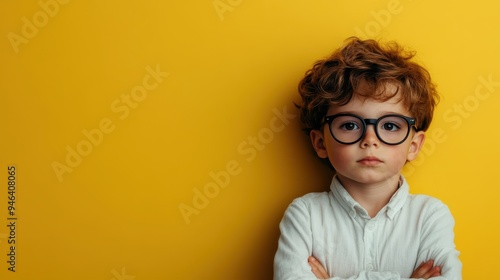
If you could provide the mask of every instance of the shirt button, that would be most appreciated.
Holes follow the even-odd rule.
[[[373,222],[369,222],[367,227],[369,230],[373,230],[374,228],[374,223]]]
[[[370,262],[367,266],[367,270],[370,271],[372,271],[374,268],[372,264]]]

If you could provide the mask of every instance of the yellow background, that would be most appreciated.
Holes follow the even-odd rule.
[[[417,58],[428,68],[439,87],[442,98],[429,133],[426,149],[417,162],[405,169],[413,193],[425,193],[438,197],[449,206],[456,220],[456,241],[464,266],[464,279],[490,279],[497,276],[500,253],[498,159],[500,155],[498,113],[500,103],[499,6],[494,0],[460,4],[455,1],[382,0],[378,1],[247,1],[243,0],[197,1],[3,1],[0,5],[0,99],[1,140],[0,149],[0,219],[0,279],[272,279],[272,263],[279,235],[278,224],[290,200],[309,192],[327,190],[331,174],[314,156],[305,135],[301,132],[298,118],[279,120],[276,111],[295,116],[296,84],[315,60],[326,56],[351,35],[395,40],[417,51]],[[7,166],[17,167],[16,226],[16,273],[7,271]],[[233,172],[224,188],[213,188],[211,172],[222,176],[230,164]],[[151,88],[138,102],[126,103],[122,100],[146,84]],[[70,168],[67,164],[68,151],[78,147],[87,154]],[[97,133],[103,120],[108,130],[89,147],[84,131]],[[197,191],[211,190],[210,198],[198,200],[199,210],[193,204]],[[71,172],[56,173],[53,162],[68,166]],[[182,205],[195,209],[186,220],[181,214]],[[159,80],[154,80],[147,68],[162,72]]]

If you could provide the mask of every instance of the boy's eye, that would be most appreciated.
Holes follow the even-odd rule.
[[[340,126],[342,128],[340,129],[347,130],[353,130],[358,129],[360,128],[358,124],[355,122],[348,122],[346,123],[345,123]]]
[[[400,126],[398,124],[390,122],[387,122],[381,125],[382,129],[390,131],[396,131],[400,129]]]

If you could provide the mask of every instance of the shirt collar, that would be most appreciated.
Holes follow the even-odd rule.
[[[347,192],[338,179],[336,175],[335,175],[332,180],[331,186],[330,187],[333,194],[336,199],[352,218],[355,218],[358,213],[367,213],[360,204],[352,198],[352,196]],[[388,218],[392,220],[404,204],[409,193],[409,185],[405,179],[401,174],[400,181],[400,185],[398,189],[384,209],[381,211],[384,211]]]

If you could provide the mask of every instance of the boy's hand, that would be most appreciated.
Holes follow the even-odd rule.
[[[432,277],[436,277],[441,275],[441,267],[439,266],[434,266],[434,262],[433,260],[429,260],[429,261],[423,263],[415,270],[411,276],[411,278],[422,278],[427,279]]]
[[[319,261],[312,256],[308,258],[308,263],[311,267],[311,270],[318,279],[328,279],[329,277],[329,276],[326,270]]]

